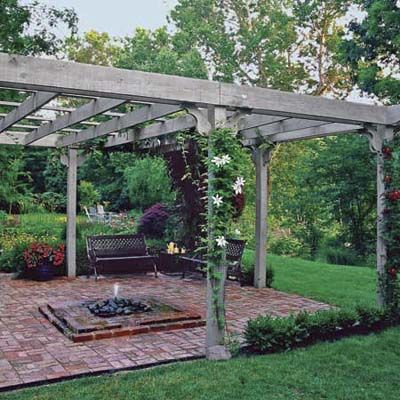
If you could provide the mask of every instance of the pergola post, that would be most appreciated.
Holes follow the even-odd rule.
[[[254,276],[254,286],[257,288],[262,288],[266,287],[266,250],[268,225],[267,221],[268,207],[268,166],[271,154],[271,150],[260,147],[257,147],[254,152],[254,160],[256,168],[256,227],[255,225],[256,247],[255,267]]]
[[[77,174],[78,158],[77,154],[78,150],[75,148],[68,148],[68,167],[67,190],[67,230],[66,241],[67,263],[67,273],[68,277],[76,277],[76,218],[77,196]]]
[[[219,360],[231,358],[230,352],[224,347],[225,331],[225,327],[220,324],[216,315],[215,304],[218,303],[220,309],[224,309],[225,293],[226,266],[223,261],[221,264],[213,267],[217,269],[216,273],[221,276],[221,279],[212,278],[208,272],[207,275],[206,304],[206,358],[212,360]],[[226,126],[227,118],[226,109],[222,107],[209,106],[207,110],[201,109],[194,107],[188,108],[189,113],[195,117],[196,121],[196,128],[199,133],[205,135],[210,135],[214,129]],[[214,177],[212,171],[208,170],[208,211],[209,220],[213,213],[213,205],[210,197],[211,187]],[[208,240],[211,244],[214,240],[213,231],[209,225],[207,229]],[[213,155],[213,150],[209,140],[208,155],[210,159]]]
[[[376,171],[377,191],[377,228],[376,251],[376,264],[378,281],[377,282],[377,303],[380,307],[385,305],[385,296],[384,289],[380,283],[382,278],[385,276],[385,266],[387,259],[387,249],[384,237],[384,227],[385,191],[384,156],[383,152],[384,140],[393,140],[393,128],[383,125],[379,125],[375,128],[368,128],[370,147],[371,151],[376,152],[377,173]]]

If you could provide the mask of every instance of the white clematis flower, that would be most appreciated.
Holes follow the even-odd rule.
[[[228,155],[222,155],[222,157],[216,156],[212,158],[211,162],[217,165],[217,167],[221,167],[227,164],[231,161],[231,157]]]
[[[244,185],[245,181],[243,177],[237,177],[236,181],[235,182],[232,186],[236,195],[242,193],[242,189]]]
[[[228,243],[225,238],[224,236],[221,236],[216,238],[217,245],[220,247],[226,247],[226,246]]]
[[[215,196],[212,196],[213,204],[217,207],[219,207],[223,202],[223,197],[218,195],[217,193]]]

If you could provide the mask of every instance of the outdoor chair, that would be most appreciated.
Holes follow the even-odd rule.
[[[241,240],[233,239],[227,239],[226,251],[227,271],[227,278],[236,280],[242,283],[242,272],[241,261],[245,246],[245,241]],[[200,272],[204,277],[206,273],[206,269],[207,261],[205,256],[201,254],[196,254],[192,256],[190,255],[181,256],[180,261],[183,265],[182,277],[185,277],[186,272]]]
[[[99,269],[103,273],[108,272],[112,273],[125,272],[138,272],[143,273],[150,272],[154,272],[157,278],[156,257],[148,253],[144,235],[140,234],[133,234],[129,235],[109,235],[91,236],[87,237],[87,252],[90,264],[88,272],[88,278],[93,271],[97,281]]]

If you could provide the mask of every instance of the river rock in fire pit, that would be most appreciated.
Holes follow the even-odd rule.
[[[130,299],[122,298],[113,298],[96,302],[89,305],[88,306],[89,311],[95,315],[101,317],[110,317],[118,315],[129,315],[135,313],[149,312],[153,310],[149,303],[139,301]]]

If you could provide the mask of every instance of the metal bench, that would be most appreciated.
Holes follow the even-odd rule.
[[[109,235],[91,236],[87,237],[87,252],[90,263],[90,267],[88,273],[88,278],[93,271],[97,281],[99,266],[103,273],[105,268],[109,264],[116,264],[126,272],[154,272],[157,278],[156,256],[149,255],[143,234],[132,234],[128,235]],[[111,269],[111,273],[116,271]]]
[[[242,274],[241,261],[245,246],[245,241],[241,240],[231,239],[227,239],[226,251],[227,271],[227,279],[234,279],[242,283]],[[183,268],[183,278],[187,272],[193,271],[200,272],[205,276],[205,268],[207,264],[207,260],[199,254],[192,256],[189,255],[180,257],[181,262],[184,262],[185,264]],[[188,267],[186,266],[193,265],[193,268]]]

